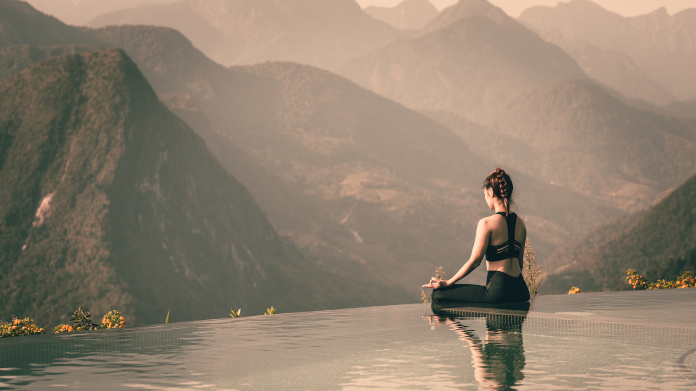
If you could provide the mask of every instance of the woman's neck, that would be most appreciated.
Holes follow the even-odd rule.
[[[501,201],[502,202],[496,202],[494,205],[494,209],[495,213],[502,213],[500,212],[507,214],[508,212],[507,207],[506,209],[505,203]]]

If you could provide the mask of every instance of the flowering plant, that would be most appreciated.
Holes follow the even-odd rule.
[[[103,316],[101,328],[103,329],[120,328],[124,328],[126,323],[124,318],[119,311],[115,310],[111,310],[107,314]]]
[[[647,283],[642,275],[639,275],[634,269],[628,269],[626,273],[627,273],[626,281],[636,290],[670,289],[675,288],[688,288],[696,286],[696,280],[690,271],[685,271],[673,281],[669,281],[664,279],[651,283]]]
[[[583,292],[580,289],[580,288],[574,286],[569,290],[568,294],[578,294]]]
[[[11,322],[0,321],[0,338],[5,338],[9,337],[42,334],[44,333],[44,328],[40,328],[33,323],[33,319],[28,318],[20,319],[13,315]]]

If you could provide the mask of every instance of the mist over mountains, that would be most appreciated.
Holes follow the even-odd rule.
[[[12,288],[3,293],[2,311],[66,312],[81,304],[79,297],[94,296],[93,311],[119,305],[143,323],[160,321],[174,299],[179,320],[223,316],[231,306],[262,309],[272,304],[284,311],[412,302],[417,300],[422,280],[441,264],[449,274],[459,268],[470,252],[476,220],[488,214],[480,190],[482,179],[499,164],[513,175],[517,203],[542,264],[563,275],[559,286],[587,274],[569,265],[577,259],[556,250],[588,233],[587,246],[605,242],[606,228],[596,229],[656,203],[695,174],[696,121],[689,119],[689,101],[673,102],[674,93],[655,83],[642,85],[671,104],[658,108],[587,74],[573,57],[483,0],[465,0],[441,13],[419,32],[404,33],[363,13],[352,1],[329,2],[316,8],[317,0],[255,1],[190,0],[123,11],[122,15],[177,28],[129,25],[89,28],[68,26],[18,1],[0,2],[0,77],[5,93],[0,119],[8,131],[1,137],[3,162],[29,148],[57,150],[31,164],[0,164],[0,175],[18,179],[4,190],[3,229],[2,280]],[[84,286],[66,298],[45,300],[62,286],[93,275],[104,287]],[[74,226],[82,210],[96,210],[89,235]],[[64,168],[83,186],[57,191]],[[70,152],[72,143],[93,138],[93,126],[104,142]],[[55,191],[43,223],[34,228],[42,200]],[[617,69],[639,63],[616,48]],[[235,59],[222,65],[209,58],[214,50]],[[582,290],[617,288],[599,281]],[[19,124],[9,113],[38,117]],[[33,281],[43,281],[46,288],[29,293]],[[102,165],[109,166],[114,174],[91,173]],[[91,162],[74,167],[70,156]],[[483,282],[483,269],[468,281]],[[132,142],[119,141],[119,134],[131,134]],[[644,80],[648,72],[640,70],[633,80]],[[276,56],[280,47],[295,58]],[[52,142],[31,142],[37,134]],[[22,98],[14,91],[34,91]],[[291,61],[262,62],[273,58]]]
[[[96,18],[87,25],[94,27],[100,27],[109,25],[140,24],[170,27],[179,30],[210,58],[223,65],[250,64],[266,61],[293,61],[328,69],[336,69],[346,60],[396,38],[401,34],[398,30],[365,14],[353,0],[187,0],[172,4],[156,5],[145,5],[131,9],[109,13]]]
[[[448,111],[477,121],[529,89],[561,78],[585,76],[574,60],[556,46],[546,42],[495,7],[484,0],[463,0],[456,5],[444,10],[415,37],[391,43],[346,63],[339,73],[363,86],[413,109],[424,111]]]
[[[59,19],[65,23],[71,25],[83,25],[98,16],[108,12],[127,9],[146,4],[166,4],[181,1],[179,0],[28,0],[27,3],[40,10]]]
[[[623,68],[629,73],[643,72],[650,78],[642,83],[644,88],[654,89],[653,81],[679,100],[687,100],[696,98],[696,75],[693,71],[696,61],[696,49],[693,44],[693,38],[696,34],[696,9],[688,9],[671,16],[663,7],[649,14],[628,18],[610,12],[587,0],[574,0],[567,3],[560,3],[555,7],[532,7],[521,14],[519,20],[539,33],[544,38],[569,51],[587,69],[597,69],[598,79],[625,94],[633,92],[635,97],[662,104],[667,103],[664,92],[631,91],[630,78],[623,78],[614,79],[602,76],[601,69],[606,67],[600,57],[584,55],[592,50],[608,53],[625,53],[641,69],[637,70],[629,63]],[[574,50],[579,41],[589,49],[585,50]]]
[[[428,114],[431,118],[451,128],[460,128],[459,122],[478,122],[477,132],[486,134],[464,136],[474,151],[481,151],[497,162],[592,197],[616,204],[616,208],[632,211],[647,207],[665,192],[681,184],[694,172],[693,145],[696,124],[634,107],[625,99],[588,78],[573,59],[553,44],[546,42],[495,7],[483,0],[465,0],[445,10],[425,28],[420,36],[392,43],[347,63],[341,73],[367,88]]]
[[[419,30],[438,15],[438,11],[433,4],[426,0],[404,0],[399,4],[391,8],[387,7],[369,6],[364,9],[365,13],[392,26],[402,30]]]
[[[530,150],[525,154],[521,153],[509,159],[498,155],[499,160],[521,168],[528,173],[536,172],[560,185],[594,197],[602,198],[622,209],[637,210],[649,205],[664,191],[679,186],[696,171],[696,121],[677,118],[635,108],[620,101],[599,85],[587,79],[565,79],[538,88],[512,103],[504,110],[505,114],[490,123],[492,127],[530,146]]]

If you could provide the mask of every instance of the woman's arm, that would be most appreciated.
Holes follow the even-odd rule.
[[[523,236],[521,244],[520,252],[518,256],[518,260],[520,268],[521,273],[524,269],[524,259],[526,244],[526,227],[524,224],[523,220],[522,220],[518,217],[517,221],[519,226],[522,230],[522,234]]]
[[[480,265],[485,254],[485,250],[488,246],[490,235],[490,229],[486,218],[479,220],[475,240],[470,258],[460,269],[454,276],[447,280],[441,280],[431,279],[430,283],[426,285],[422,287],[429,287],[437,289],[451,285],[470,274],[474,269]]]

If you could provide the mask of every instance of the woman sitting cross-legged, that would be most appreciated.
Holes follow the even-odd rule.
[[[475,240],[470,258],[453,277],[447,280],[433,278],[424,287],[434,288],[432,295],[433,303],[451,302],[496,303],[526,302],[530,299],[528,287],[522,275],[523,257],[526,238],[526,228],[523,220],[514,213],[510,213],[510,208],[513,185],[509,175],[499,167],[485,179],[483,189],[485,199],[488,207],[496,213],[480,220],[478,224]],[[486,285],[454,284],[469,274],[480,264],[485,254],[488,273]]]

